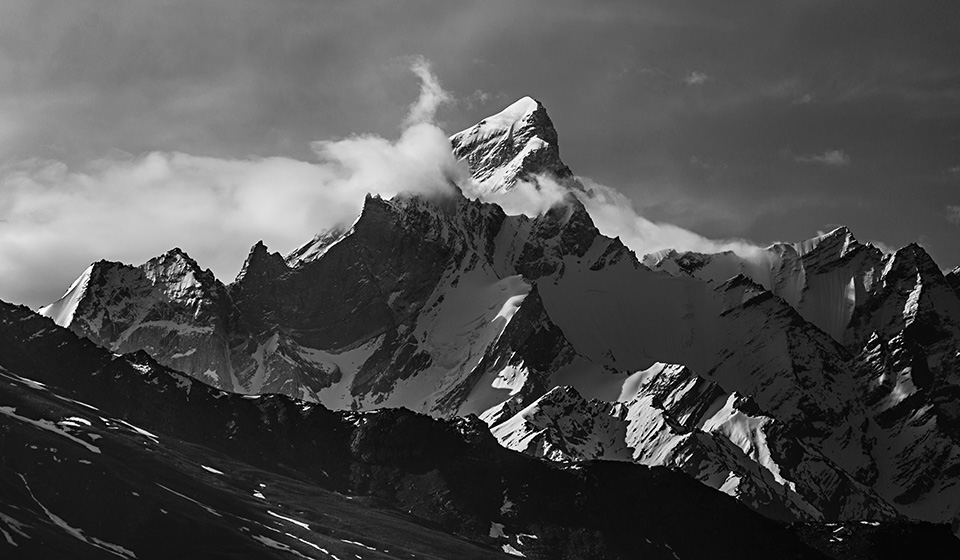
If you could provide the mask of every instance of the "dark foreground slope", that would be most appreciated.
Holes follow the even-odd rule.
[[[484,558],[519,552],[531,558],[821,558],[784,528],[748,510],[737,501],[670,470],[596,461],[564,469],[501,448],[478,420],[440,421],[399,409],[362,414],[333,412],[281,396],[247,397],[223,393],[156,364],[144,354],[115,356],[24,308],[0,303],[0,556],[15,558],[169,558],[173,557],[232,558]]]

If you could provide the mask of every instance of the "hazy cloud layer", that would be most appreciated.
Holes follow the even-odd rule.
[[[843,166],[850,165],[851,161],[850,156],[842,150],[829,150],[820,154],[804,155],[794,156],[794,161],[801,163],[810,163],[821,164],[829,166]]]
[[[50,302],[88,263],[103,258],[136,264],[178,245],[225,281],[232,279],[249,247],[262,238],[273,250],[289,251],[323,229],[346,225],[358,216],[366,193],[390,197],[401,192],[431,195],[454,195],[456,183],[468,197],[484,191],[473,184],[452,153],[447,134],[431,122],[440,106],[452,101],[424,58],[415,58],[411,67],[422,83],[418,100],[410,107],[401,136],[393,141],[372,134],[311,143],[318,161],[302,161],[286,157],[231,159],[196,156],[182,153],[153,152],[140,157],[117,157],[95,161],[81,170],[73,170],[60,161],[29,160],[0,170],[0,188],[5,193],[0,210],[5,219],[0,225],[0,288],[7,298],[37,304]],[[747,255],[756,248],[743,241],[717,242],[675,225],[653,222],[638,215],[627,197],[612,188],[590,182],[586,183],[593,196],[581,198],[602,233],[619,237],[640,255],[666,248],[701,251],[736,250]],[[510,191],[484,199],[501,205],[507,213],[534,216],[569,200],[569,191],[545,175],[518,182]]]
[[[262,238],[274,250],[289,251],[326,228],[349,223],[357,217],[367,192],[389,197],[398,193],[453,194],[451,184],[463,171],[453,157],[446,133],[430,122],[438,104],[448,100],[424,61],[418,60],[411,69],[425,82],[419,99],[411,108],[409,124],[394,141],[369,134],[311,144],[319,161],[308,162],[284,157],[237,159],[203,157],[180,153],[153,152],[141,157],[101,159],[77,171],[58,161],[29,160],[0,169],[0,248],[0,291],[5,299],[35,305],[48,302],[91,262],[102,258],[137,264],[178,245],[225,281],[231,281],[251,245]]]
[[[580,178],[589,194],[578,194],[577,197],[587,210],[600,232],[611,237],[619,237],[624,244],[637,253],[638,257],[666,249],[711,253],[725,251],[733,251],[744,257],[751,258],[763,250],[755,244],[741,239],[714,240],[677,225],[652,221],[640,215],[634,208],[629,198],[615,189],[595,182],[587,178]],[[464,192],[469,196],[500,205],[509,214],[535,216],[554,206],[571,202],[571,191],[548,176],[539,175],[526,181],[519,181],[510,191],[490,193],[490,189],[463,188]],[[478,197],[477,192],[489,193]]]

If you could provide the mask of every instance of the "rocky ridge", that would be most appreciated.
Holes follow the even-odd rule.
[[[668,469],[612,462],[587,462],[571,468],[553,465],[501,448],[476,417],[443,421],[397,408],[364,413],[338,412],[278,395],[244,396],[220,391],[160,365],[143,352],[118,356],[23,308],[0,302],[0,492],[0,552],[4,557],[125,558],[203,558],[218,557],[297,558],[369,557],[502,558],[510,555],[537,559],[714,557],[824,559],[787,530],[729,498]],[[907,532],[926,531],[942,541],[946,533],[929,526],[905,526]]]
[[[801,243],[772,245],[758,258],[665,252],[639,260],[624,245],[600,234],[575,196],[536,217],[508,216],[499,207],[458,196],[431,200],[403,195],[388,201],[368,196],[361,216],[349,230],[323,233],[286,257],[256,244],[236,281],[227,287],[205,279],[204,289],[178,297],[188,266],[164,276],[117,264],[116,287],[105,290],[82,276],[61,300],[42,311],[71,329],[117,351],[148,350],[158,361],[210,381],[202,367],[221,355],[231,366],[216,369],[220,387],[247,393],[278,392],[345,410],[403,406],[441,416],[477,413],[490,425],[503,445],[561,462],[600,458],[674,466],[774,517],[837,520],[907,517],[958,525],[958,449],[955,402],[960,352],[960,308],[954,272],[944,276],[921,247],[912,244],[888,256],[841,228]],[[470,165],[476,181],[492,192],[541,174],[572,178],[556,151],[556,133],[540,103],[527,99],[452,138],[454,151]],[[159,326],[153,315],[176,318]]]

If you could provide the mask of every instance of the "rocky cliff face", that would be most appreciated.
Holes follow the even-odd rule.
[[[475,413],[491,426],[502,445],[561,463],[601,458],[674,467],[778,519],[886,519],[898,516],[960,525],[958,413],[955,403],[960,379],[960,302],[956,290],[957,271],[944,275],[921,247],[912,244],[889,255],[858,241],[846,227],[796,244],[776,244],[749,259],[728,252],[714,255],[666,252],[640,260],[618,240],[602,236],[574,195],[536,217],[506,215],[501,208],[457,195],[433,199],[403,195],[390,200],[369,197],[352,228],[323,233],[285,257],[256,244],[236,281],[224,287],[178,251],[136,267],[110,263],[94,264],[45,315],[116,352],[145,350],[162,363],[223,388],[247,394],[281,393],[339,409],[365,410],[400,406],[442,417]],[[559,159],[555,131],[540,103],[526,99],[450,139],[456,154],[470,165],[474,180],[492,192],[508,190],[532,176],[551,176],[574,191],[578,183]]]
[[[93,264],[74,283],[61,300],[39,311],[118,354],[143,350],[163,358],[167,365],[192,374],[215,387],[234,389],[236,385],[230,356],[231,339],[241,327],[238,313],[224,287],[209,270],[202,270],[197,263],[178,248],[136,267],[114,262],[101,261]]]

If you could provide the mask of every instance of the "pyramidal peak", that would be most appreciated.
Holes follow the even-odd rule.
[[[163,254],[150,259],[141,265],[144,270],[157,276],[180,276],[190,274],[198,276],[203,275],[204,271],[197,262],[179,247],[176,247]]]
[[[528,96],[524,96],[500,112],[481,121],[475,126],[490,128],[508,128],[515,127],[525,122],[533,123],[535,115],[539,113],[542,117],[546,117],[546,122],[548,126],[552,127],[543,105],[538,101]]]
[[[889,256],[884,271],[885,276],[899,270],[903,274],[913,275],[919,273],[925,273],[937,276],[942,274],[939,268],[927,252],[918,243],[912,242],[907,245],[897,250]]]
[[[557,132],[543,104],[530,97],[523,97],[503,110],[450,137],[455,156],[469,166],[472,179],[477,183],[481,195],[504,193],[513,189],[518,182],[533,178],[537,175],[549,175],[565,186],[576,187],[577,182],[571,171],[560,159]]]

